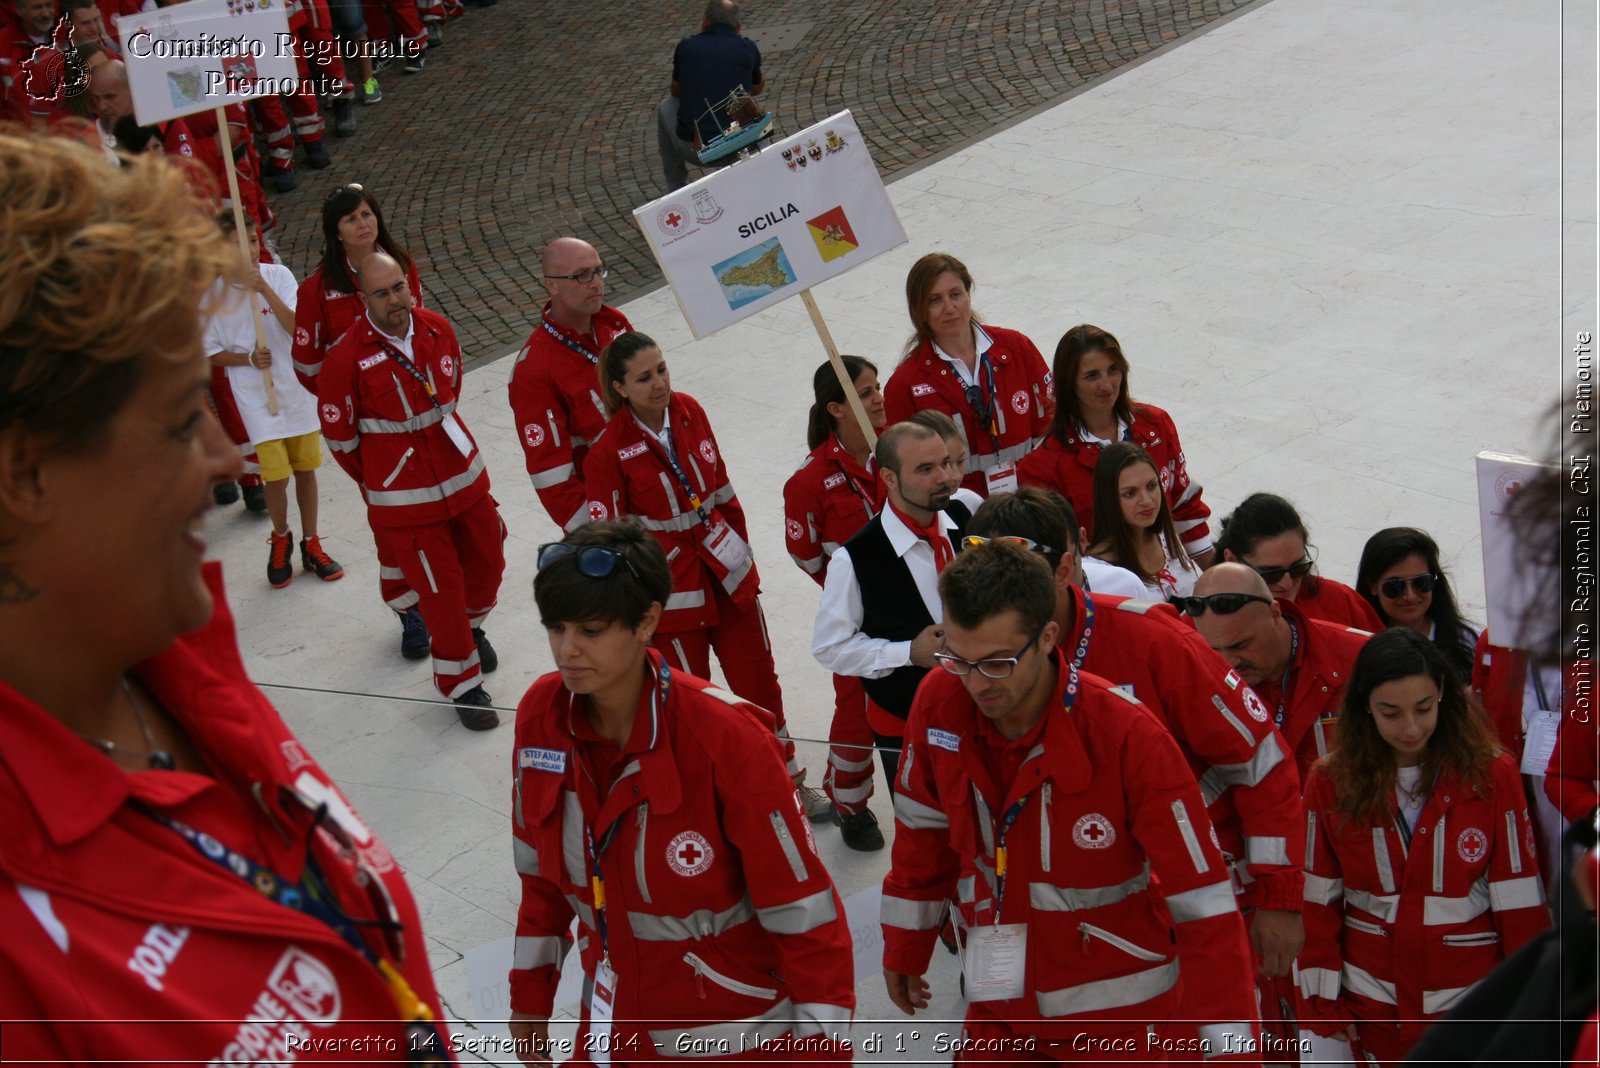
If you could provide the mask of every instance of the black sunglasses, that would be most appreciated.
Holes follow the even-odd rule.
[[[1314,565],[1314,560],[1309,555],[1300,561],[1285,567],[1262,568],[1250,565],[1262,578],[1269,586],[1279,582],[1286,574],[1297,579],[1302,578],[1309,573]]]
[[[330,203],[336,198],[346,192],[364,193],[364,186],[359,183],[348,183],[348,184],[340,186],[329,193],[325,200],[325,203]]]
[[[981,386],[975,384],[967,386],[965,390],[966,400],[973,409],[977,417],[978,423],[987,424],[990,418],[986,395]]]
[[[1431,593],[1436,586],[1437,576],[1429,573],[1406,577],[1398,577],[1385,580],[1378,587],[1383,596],[1394,600],[1403,596],[1408,586],[1417,594],[1424,595]]]
[[[623,551],[599,545],[576,546],[563,542],[543,544],[537,548],[536,568],[541,571],[554,561],[569,556],[575,556],[579,573],[591,578],[605,578],[614,573],[619,562],[642,583],[642,578],[632,562]]]
[[[1230,615],[1236,613],[1246,605],[1252,603],[1273,604],[1270,599],[1254,595],[1239,593],[1216,593],[1211,595],[1186,597],[1172,596],[1169,601],[1179,612],[1197,618],[1205,614],[1208,610],[1217,615]]]

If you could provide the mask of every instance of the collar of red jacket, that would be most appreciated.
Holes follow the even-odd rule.
[[[630,788],[626,779],[619,776],[608,796],[601,803],[594,825],[605,829],[622,812],[633,806],[641,795],[648,798],[654,810],[664,812],[676,811],[682,799],[682,786],[670,740],[675,704],[689,677],[672,669],[655,648],[646,649],[647,662],[646,685],[641,688],[630,738],[622,747],[625,767],[632,760],[638,761],[637,779]],[[577,710],[580,698],[569,693],[565,730],[574,752],[580,741]],[[663,673],[668,681],[666,701],[657,700]]]
[[[442,335],[439,323],[444,320],[435,313],[421,307],[413,307],[411,311],[412,321],[412,343],[414,352],[417,344],[423,337],[436,338]],[[355,321],[356,337],[361,344],[392,348],[393,339],[379,330],[371,321],[364,310]]]
[[[628,320],[616,309],[607,305],[603,305],[592,317],[593,324],[604,324],[615,334],[631,329]],[[590,341],[591,337],[574,331],[550,317],[551,301],[546,301],[541,310],[541,319],[563,335],[579,342]],[[597,339],[600,331],[594,330],[592,336]]]
[[[245,670],[239,658],[233,620],[224,595],[220,562],[203,564],[203,575],[215,603],[212,619],[201,629],[180,637],[167,649],[132,670],[188,732],[191,740],[219,776],[230,773],[252,781],[282,781],[285,755],[268,753],[248,724],[266,699],[244,681]],[[81,840],[109,821],[131,794],[129,779],[113,762],[32,701],[0,681],[0,758],[53,843],[62,848]],[[207,777],[178,772],[164,774],[140,785],[140,795],[155,803],[174,803],[215,783]],[[213,751],[227,753],[225,760],[208,759]],[[248,781],[239,785],[248,798]],[[204,724],[195,723],[197,715],[207,718]]]

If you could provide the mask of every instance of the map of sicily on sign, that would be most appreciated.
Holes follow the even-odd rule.
[[[753,158],[739,161],[633,211],[635,219],[650,245],[695,337],[704,337],[830,279],[906,242],[906,236],[853,118],[847,110],[771,144]]]

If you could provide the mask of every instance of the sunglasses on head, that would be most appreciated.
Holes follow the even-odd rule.
[[[348,183],[348,184],[340,186],[328,194],[325,202],[331,202],[340,195],[348,191],[358,193],[364,192],[364,186],[359,183]]]
[[[1217,615],[1232,615],[1251,603],[1273,604],[1272,600],[1255,595],[1239,593],[1216,593],[1211,595],[1182,597],[1174,596],[1168,600],[1180,613],[1197,618],[1205,614],[1208,610]]]
[[[1314,565],[1314,560],[1309,556],[1286,567],[1277,567],[1263,568],[1250,565],[1262,578],[1269,586],[1277,583],[1286,575],[1299,579],[1308,574]]]
[[[1002,542],[1015,544],[1044,555],[1050,555],[1056,552],[1052,548],[1022,536],[1001,536],[987,537],[975,535],[967,535],[962,540],[963,549],[971,549],[992,542]]]
[[[591,578],[605,578],[614,573],[620,561],[636,579],[643,580],[634,565],[623,551],[599,545],[576,546],[563,542],[539,545],[536,556],[536,568],[541,571],[554,561],[569,556],[574,556],[580,573]]]
[[[1403,596],[1408,586],[1418,595],[1425,595],[1433,592],[1438,577],[1430,572],[1408,577],[1397,577],[1385,580],[1378,587],[1383,596],[1394,600]]]

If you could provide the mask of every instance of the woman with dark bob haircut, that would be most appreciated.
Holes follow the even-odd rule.
[[[1427,533],[1417,528],[1393,527],[1374,533],[1365,544],[1359,561],[1357,588],[1386,626],[1404,626],[1435,642],[1462,680],[1470,680],[1478,631],[1463,619],[1441,562],[1438,545]]]
[[[1294,602],[1305,616],[1371,632],[1379,631],[1383,625],[1374,611],[1353,588],[1317,574],[1314,548],[1302,518],[1290,502],[1276,494],[1257,492],[1244,499],[1222,521],[1216,547],[1225,561],[1240,561],[1260,573],[1274,597]]]
[[[852,942],[843,906],[819,857],[768,712],[672,666],[652,644],[673,589],[667,557],[657,540],[634,523],[596,522],[538,549],[534,594],[556,669],[533,684],[518,707],[513,767],[513,845],[522,888],[510,985],[511,1029],[527,1064],[547,1053],[548,1023],[575,916],[586,988],[578,1043],[609,1018],[609,1049],[674,1048],[710,1026],[740,1050],[771,1040],[796,1060],[850,1060],[848,1029],[854,1005]]]
[[[240,1025],[273,990],[293,1019],[314,1021],[333,1061],[366,1059],[367,1042],[404,1051],[419,1041],[447,1060],[435,1023],[440,1011],[418,913],[399,867],[245,674],[218,564],[204,561],[212,485],[239,474],[239,456],[205,403],[204,296],[216,280],[242,287],[253,273],[221,234],[180,168],[155,155],[108,165],[101,152],[51,137],[0,138],[0,463],[0,827],[0,984],[8,1017],[4,1050],[9,1059],[100,1064],[137,1056],[164,1064],[242,1058]],[[137,1027],[138,1020],[166,1020],[181,1026]]]
[[[1323,1036],[1351,1040],[1380,1065],[1398,1064],[1425,1029],[1498,964],[1549,925],[1532,826],[1516,762],[1496,746],[1485,718],[1438,647],[1413,630],[1395,626],[1369,639],[1355,660],[1336,725],[1336,748],[1308,774],[1305,790],[1308,827],[1304,897],[1305,945],[1298,959],[1306,1025]]]
[[[1155,462],[1185,552],[1201,567],[1209,566],[1214,551],[1207,521],[1211,513],[1203,498],[1201,485],[1191,478],[1175,425],[1166,410],[1130,399],[1129,363],[1117,339],[1110,332],[1089,323],[1068,329],[1056,346],[1053,366],[1054,412],[1042,445],[1022,461],[1018,475],[1023,483],[1054,489],[1069,500],[1082,523],[1092,531],[1095,522],[1094,471],[1102,448],[1114,442],[1127,442],[1143,448]]]

